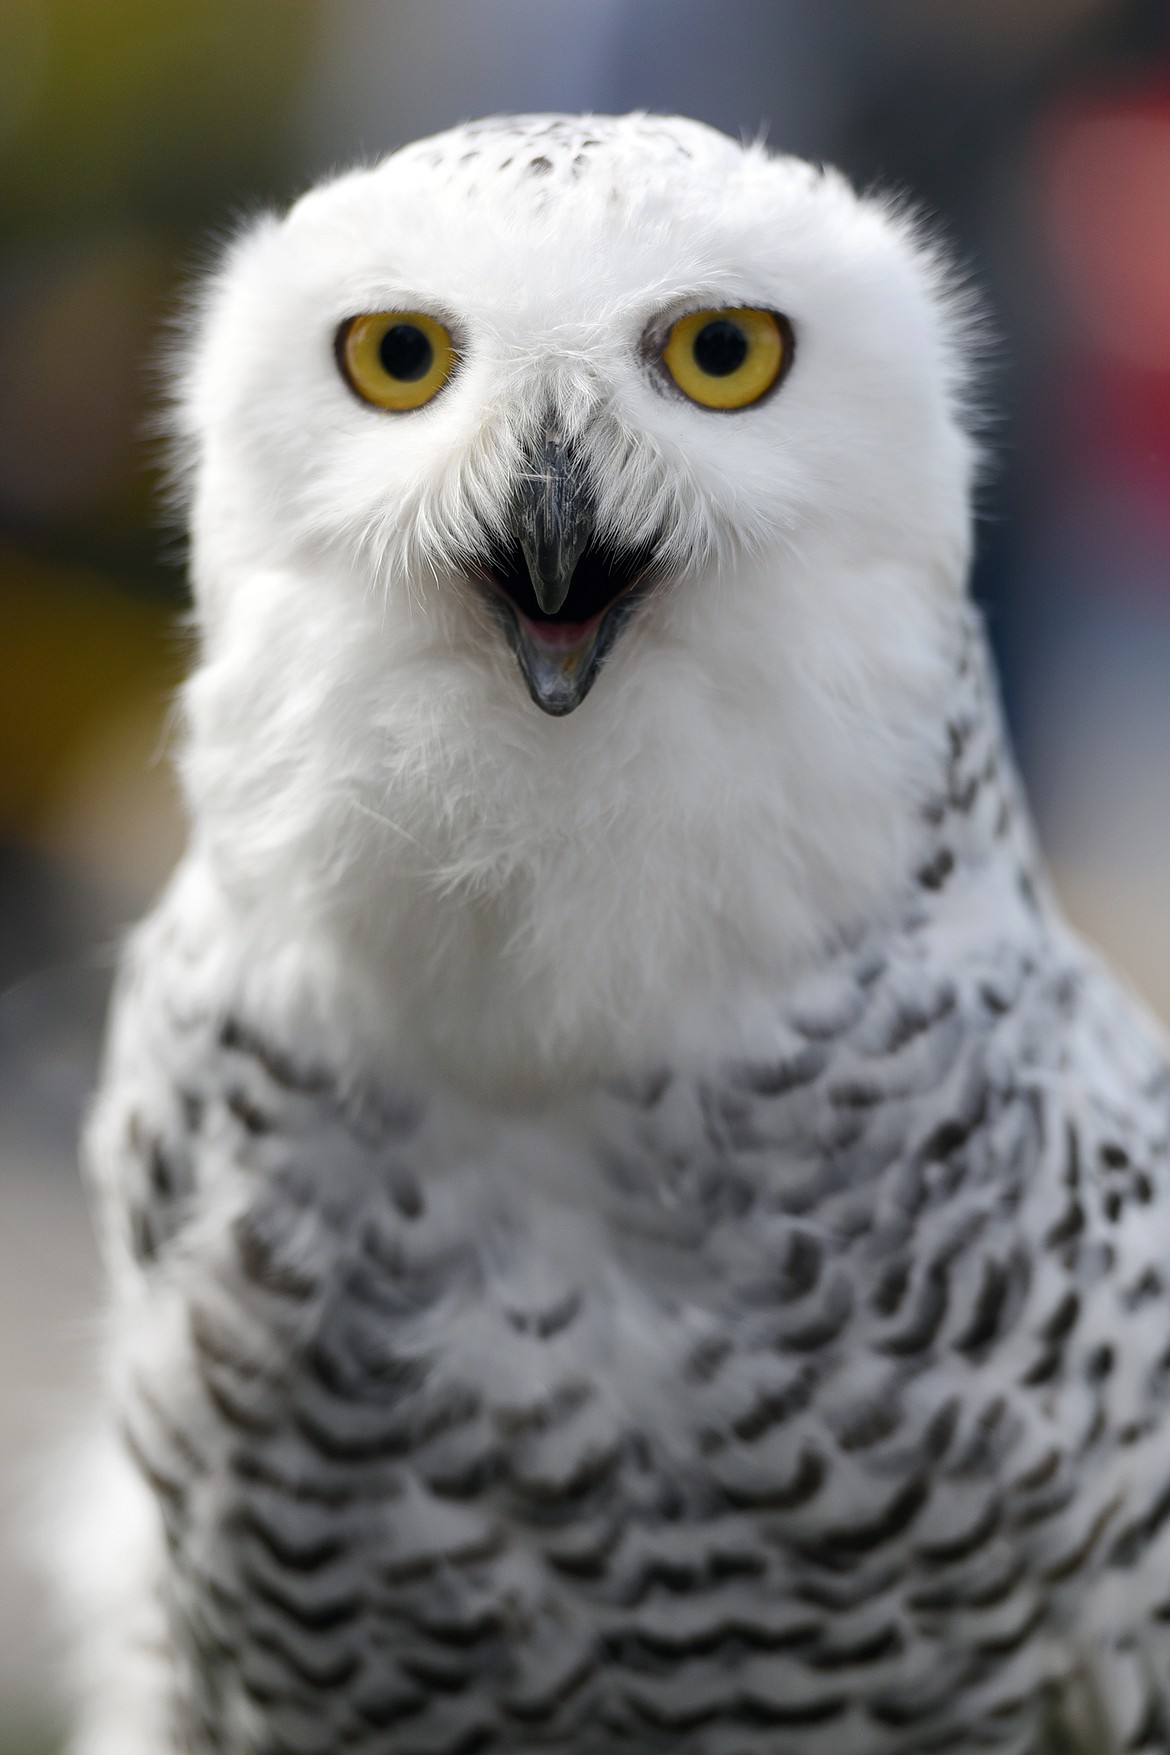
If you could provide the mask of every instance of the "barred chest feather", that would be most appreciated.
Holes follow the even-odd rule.
[[[704,1755],[904,1755],[934,1749],[1057,1750],[1102,1711],[1112,1748],[1164,1750],[1170,1737],[1170,1080],[1159,1043],[1054,918],[1036,882],[978,665],[969,658],[951,729],[950,759],[896,929],[858,935],[780,998],[752,1056],[702,1070],[656,1067],[527,1120],[461,1114],[431,1094],[299,1059],[244,1017],[176,1009],[162,930],[128,975],[122,998],[151,1044],[152,1078],[114,1066],[95,1129],[104,1202],[140,1276],[122,1367],[125,1432],[165,1522],[178,1746],[226,1755],[470,1755],[481,1750],[684,1751]]]

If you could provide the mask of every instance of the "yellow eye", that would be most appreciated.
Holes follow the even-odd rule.
[[[340,328],[337,341],[337,361],[349,385],[362,400],[384,410],[403,411],[415,410],[431,400],[448,380],[458,357],[448,331],[430,315],[418,312],[383,312],[353,317]]]
[[[671,327],[661,358],[677,386],[692,400],[708,408],[724,410],[742,409],[758,401],[777,381],[791,354],[791,333],[785,321],[769,311],[748,308],[704,309],[681,316]]]

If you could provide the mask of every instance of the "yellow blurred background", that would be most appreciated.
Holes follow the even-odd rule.
[[[55,1748],[61,1717],[51,1617],[24,1556],[46,1455],[82,1416],[91,1377],[94,1257],[72,1156],[74,1133],[93,1069],[113,945],[161,885],[182,841],[182,820],[166,757],[172,695],[187,659],[182,535],[165,514],[160,384],[168,340],[183,332],[185,290],[239,216],[291,197],[321,173],[463,118],[500,109],[680,109],[738,133],[766,126],[773,145],[836,161],[861,181],[912,193],[984,290],[998,342],[987,373],[993,470],[984,497],[976,584],[999,652],[1012,724],[1056,876],[1072,912],[1170,1016],[1170,27],[1166,0],[0,0],[0,1755]]]
[[[160,445],[147,438],[161,408],[160,381],[168,327],[182,325],[183,289],[220,228],[259,200],[288,193],[292,160],[291,119],[318,21],[299,0],[51,0],[0,2],[0,674],[0,838],[42,854],[75,882],[78,904],[104,927],[154,892],[173,860],[181,834],[164,752],[167,701],[183,668],[181,553],[162,522]],[[11,921],[3,933],[9,981],[36,967],[42,944],[16,944]]]

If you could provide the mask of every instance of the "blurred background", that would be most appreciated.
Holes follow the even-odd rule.
[[[158,405],[158,359],[168,328],[182,324],[182,292],[228,226],[262,204],[282,204],[320,174],[470,116],[504,109],[674,109],[844,167],[858,182],[911,192],[982,289],[997,341],[986,372],[993,467],[983,494],[977,585],[999,653],[1012,726],[1056,879],[1072,914],[1167,1017],[1170,1010],[1170,0],[0,0],[0,1755],[54,1750],[60,1721],[50,1617],[23,1555],[48,1455],[78,1417],[91,1379],[96,1270],[72,1144],[94,1061],[113,948],[121,929],[149,903],[175,858],[183,830],[166,760],[169,698],[185,664],[183,546],[160,510],[160,457],[149,435]]]

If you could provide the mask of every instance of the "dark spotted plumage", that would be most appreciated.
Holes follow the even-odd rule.
[[[423,141],[407,149],[405,156],[414,155],[429,168],[465,188],[474,186],[477,175],[486,174],[496,183],[510,176],[516,183],[545,182],[551,194],[561,182],[575,182],[600,166],[604,175],[613,168],[606,160],[625,135],[620,118],[552,114],[491,117],[465,126],[460,132],[460,150],[453,153],[446,140]],[[645,117],[639,129],[639,148],[644,164],[689,160],[692,155],[685,133],[669,117]]]
[[[480,1750],[785,1755],[915,1755],[962,1748],[1049,1755],[1072,1749],[1165,1750],[1170,1732],[1170,1081],[1161,1045],[1059,925],[1035,874],[975,635],[957,676],[947,756],[897,918],[840,944],[778,1000],[751,1053],[725,1065],[648,1067],[534,1118],[465,1113],[436,1091],[401,1090],[387,1071],[307,1059],[235,1006],[174,1013],[175,967],[202,954],[164,914],[139,942],[124,980],[120,1016],[151,1043],[152,1075],[122,1076],[116,1046],[94,1152],[112,1244],[138,1259],[143,1303],[123,1364],[125,1438],[163,1517],[169,1696],[176,1746],[197,1755],[471,1755]]]

